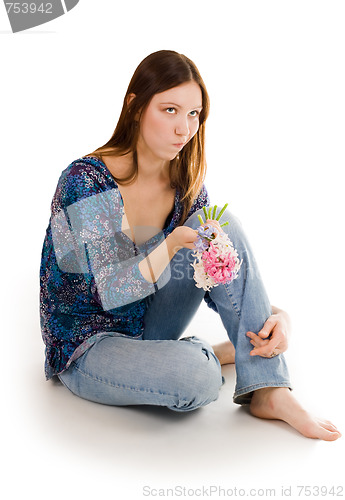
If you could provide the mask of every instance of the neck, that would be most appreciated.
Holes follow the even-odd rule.
[[[138,143],[137,148],[138,174],[138,181],[144,183],[165,183],[170,181],[169,170],[170,161],[164,160],[158,158],[149,151],[145,150]]]
[[[141,158],[138,154],[138,181],[144,183],[158,183],[162,182],[165,183],[169,181],[169,162],[159,161],[154,163],[146,159]]]

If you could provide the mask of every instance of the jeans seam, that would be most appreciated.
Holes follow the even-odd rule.
[[[240,310],[239,310],[236,302],[234,300],[233,302],[233,297],[231,293],[226,284],[223,285],[225,289],[228,296],[230,302],[239,320],[240,320],[241,316],[241,314]]]
[[[93,375],[89,374],[85,372],[75,365],[74,364],[74,368],[84,376],[96,382],[115,388],[126,389],[135,392],[140,392],[144,393],[144,392],[156,395],[162,395],[174,398],[175,397],[176,397],[181,401],[185,402],[189,402],[189,400],[182,399],[178,394],[172,394],[164,392],[157,392],[153,390],[147,389],[141,389],[128,386],[127,386],[123,384],[115,384],[93,376]]]
[[[242,389],[239,389],[235,391],[234,396],[235,397],[251,392],[260,388],[271,387],[287,387],[291,388],[291,384],[288,380],[283,382],[272,382],[272,384],[269,382],[263,382],[251,385]]]
[[[230,291],[227,287],[231,285],[231,283],[229,284],[224,284],[224,286],[226,290],[232,306],[238,317],[238,319],[241,319],[241,311],[240,309],[235,301],[233,301],[232,295]],[[248,272],[248,266],[247,264],[246,271],[243,277],[243,287],[242,300],[243,298],[244,292],[246,288],[246,284]],[[244,260],[242,255],[247,255],[247,251],[243,248],[243,254],[241,253],[242,260]],[[243,268],[241,271],[243,272]]]

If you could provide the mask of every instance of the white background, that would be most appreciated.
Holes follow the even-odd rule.
[[[220,206],[225,203],[240,218],[251,242],[272,303],[288,311],[294,324],[291,345],[287,355],[297,397],[313,412],[332,421],[345,432],[343,403],[344,365],[344,199],[345,65],[345,4],[341,1],[260,1],[146,1],[82,0],[74,9],[57,20],[21,33],[12,34],[3,3],[0,7],[1,99],[1,203],[2,415],[4,474],[1,488],[11,487],[5,498],[19,498],[30,492],[37,498],[61,498],[72,495],[87,498],[142,498],[142,486],[161,487],[189,485],[194,488],[216,484],[226,489],[236,487],[277,488],[276,499],[282,485],[344,485],[341,461],[344,456],[344,437],[333,444],[305,439],[283,423],[256,420],[231,403],[233,367],[224,368],[228,381],[219,401],[191,415],[179,417],[155,410],[111,408],[78,400],[61,387],[45,382],[43,372],[43,346],[40,335],[38,306],[40,253],[49,217],[50,203],[60,174],[72,161],[106,143],[115,128],[125,91],[135,68],[146,55],[159,49],[171,49],[186,54],[199,68],[211,97],[211,112],[207,127],[207,186],[212,202]],[[211,343],[227,338],[215,313],[203,306],[187,332],[207,338]]]

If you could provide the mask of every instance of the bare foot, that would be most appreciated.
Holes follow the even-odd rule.
[[[330,421],[318,419],[312,416],[304,410],[294,397],[288,388],[276,387],[269,387],[255,391],[250,406],[250,412],[255,416],[261,418],[282,420],[286,422],[305,436],[309,438],[320,439],[328,441],[333,441],[341,437],[341,433],[337,429]]]
[[[225,342],[218,344],[214,346],[213,347],[214,352],[218,359],[221,365],[235,363],[235,349],[233,345],[230,341],[225,341]]]

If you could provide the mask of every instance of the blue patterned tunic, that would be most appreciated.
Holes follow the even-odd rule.
[[[96,157],[85,157],[72,162],[61,174],[51,206],[51,214],[43,246],[40,270],[40,316],[42,336],[46,347],[45,375],[47,379],[63,371],[89,348],[99,336],[107,332],[130,335],[136,338],[142,336],[144,329],[143,319],[147,306],[147,297],[162,286],[163,273],[155,284],[146,281],[139,270],[139,263],[177,227],[182,215],[182,204],[180,200],[180,193],[176,190],[174,208],[166,220],[164,229],[138,246],[121,230],[124,211],[123,201],[117,184],[104,163]],[[210,204],[204,184],[187,217],[202,207]]]

